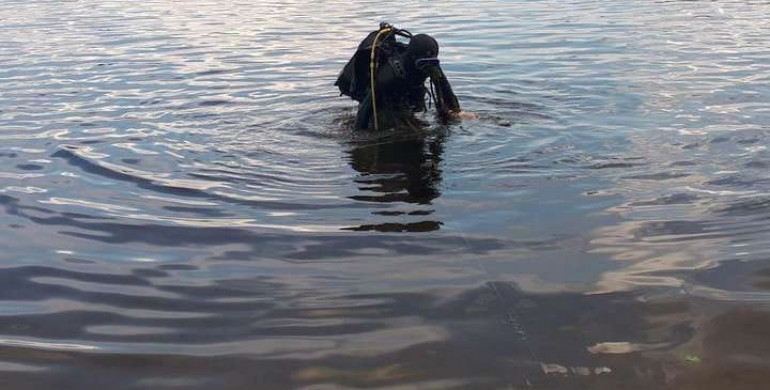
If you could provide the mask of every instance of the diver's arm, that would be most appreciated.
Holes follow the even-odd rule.
[[[440,68],[437,68],[431,76],[432,81],[437,89],[436,91],[437,97],[441,102],[439,108],[439,115],[445,117],[461,119],[475,119],[476,115],[471,112],[462,110],[458,99],[454,93],[448,80],[443,72]]]
[[[431,80],[436,88],[437,100],[438,98],[441,106],[437,107],[441,112],[439,113],[443,115],[455,111],[459,111],[461,110],[459,102],[456,96],[453,92],[450,83],[441,69],[436,67],[431,75]]]
[[[446,97],[445,100],[447,103],[447,112],[443,115],[456,119],[476,119],[477,117],[475,113],[462,110],[460,106],[459,101],[453,92],[447,79],[445,76],[441,78],[442,82],[439,87],[442,91],[441,93]]]

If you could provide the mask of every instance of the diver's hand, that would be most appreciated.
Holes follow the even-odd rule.
[[[471,120],[476,119],[477,119],[477,115],[475,113],[468,111],[464,111],[461,110],[457,111],[450,111],[449,113],[450,117],[457,119]]]

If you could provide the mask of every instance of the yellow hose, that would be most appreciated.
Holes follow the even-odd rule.
[[[378,126],[377,107],[376,103],[375,86],[375,53],[377,42],[382,34],[390,32],[392,29],[390,28],[380,29],[372,44],[372,49],[370,57],[370,86],[372,98],[372,102],[374,123],[375,130],[379,130]]]

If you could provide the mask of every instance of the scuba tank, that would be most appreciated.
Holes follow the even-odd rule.
[[[338,76],[335,85],[339,88],[341,95],[346,95],[357,101],[361,102],[365,98],[370,82],[370,57],[375,38],[377,40],[375,54],[376,61],[375,68],[384,63],[395,53],[405,52],[407,45],[396,40],[396,36],[401,36],[410,39],[412,35],[406,30],[398,29],[384,22],[380,26],[379,30],[371,32],[366,38],[362,40],[353,56],[344,67]],[[385,30],[391,30],[378,38],[379,33]]]

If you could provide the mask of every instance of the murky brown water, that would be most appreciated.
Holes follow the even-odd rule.
[[[50,1],[0,2],[0,382],[6,389],[175,389],[764,389],[770,381],[770,153],[767,148],[770,131],[770,5],[741,2],[420,1],[403,3],[310,1]],[[442,45],[442,63],[464,107],[479,114],[480,120],[410,132],[354,133],[349,127],[355,103],[339,96],[332,82],[360,39],[381,20],[436,36]]]

